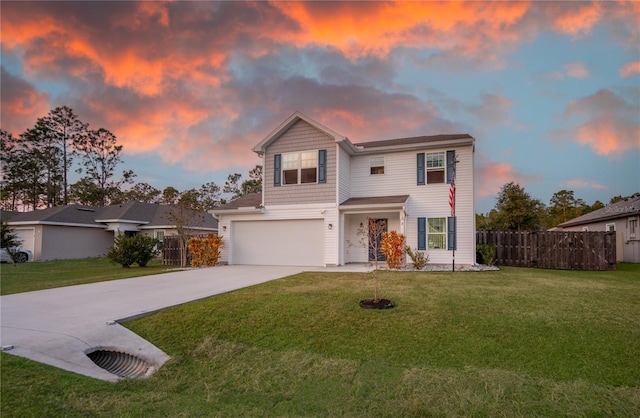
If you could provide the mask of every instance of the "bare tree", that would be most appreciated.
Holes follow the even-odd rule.
[[[360,227],[357,231],[360,241],[364,248],[366,248],[369,255],[369,259],[373,258],[374,267],[373,274],[375,279],[374,294],[374,301],[376,302],[380,300],[379,295],[379,278],[377,273],[378,267],[378,259],[380,254],[380,250],[382,235],[387,229],[387,225],[386,220],[371,218],[367,218],[367,224]]]

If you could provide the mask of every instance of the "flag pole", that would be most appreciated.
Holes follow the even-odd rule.
[[[455,181],[456,173],[457,157],[454,152],[453,165],[453,173],[450,185],[450,195],[451,215],[453,218],[453,222],[455,226],[455,230],[453,250],[452,255],[452,272],[455,272],[455,253],[457,245],[457,227],[455,207],[456,205],[456,190]]]

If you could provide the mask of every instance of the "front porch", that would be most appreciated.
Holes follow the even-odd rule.
[[[341,229],[340,233],[341,239],[340,264],[355,263],[367,263],[373,260],[373,256],[370,252],[368,229],[369,219],[384,220],[387,231],[394,230],[406,236],[405,223],[406,212],[405,207],[409,196],[388,196],[384,197],[360,198],[349,199],[340,205],[340,221]]]

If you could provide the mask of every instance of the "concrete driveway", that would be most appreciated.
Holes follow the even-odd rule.
[[[117,322],[151,313],[161,309],[254,285],[309,270],[322,270],[317,268],[266,266],[219,266],[212,268],[178,271],[164,274],[1,296],[0,301],[0,341],[3,351],[73,372],[109,381],[118,381],[119,377],[95,365],[86,354],[100,349],[125,352],[142,359],[157,369],[169,359],[167,355],[152,344],[121,326]]]

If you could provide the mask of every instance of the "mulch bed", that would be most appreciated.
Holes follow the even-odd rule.
[[[364,309],[389,309],[395,307],[395,303],[393,301],[386,299],[378,299],[377,301],[372,299],[366,300],[360,300],[360,306]]]

